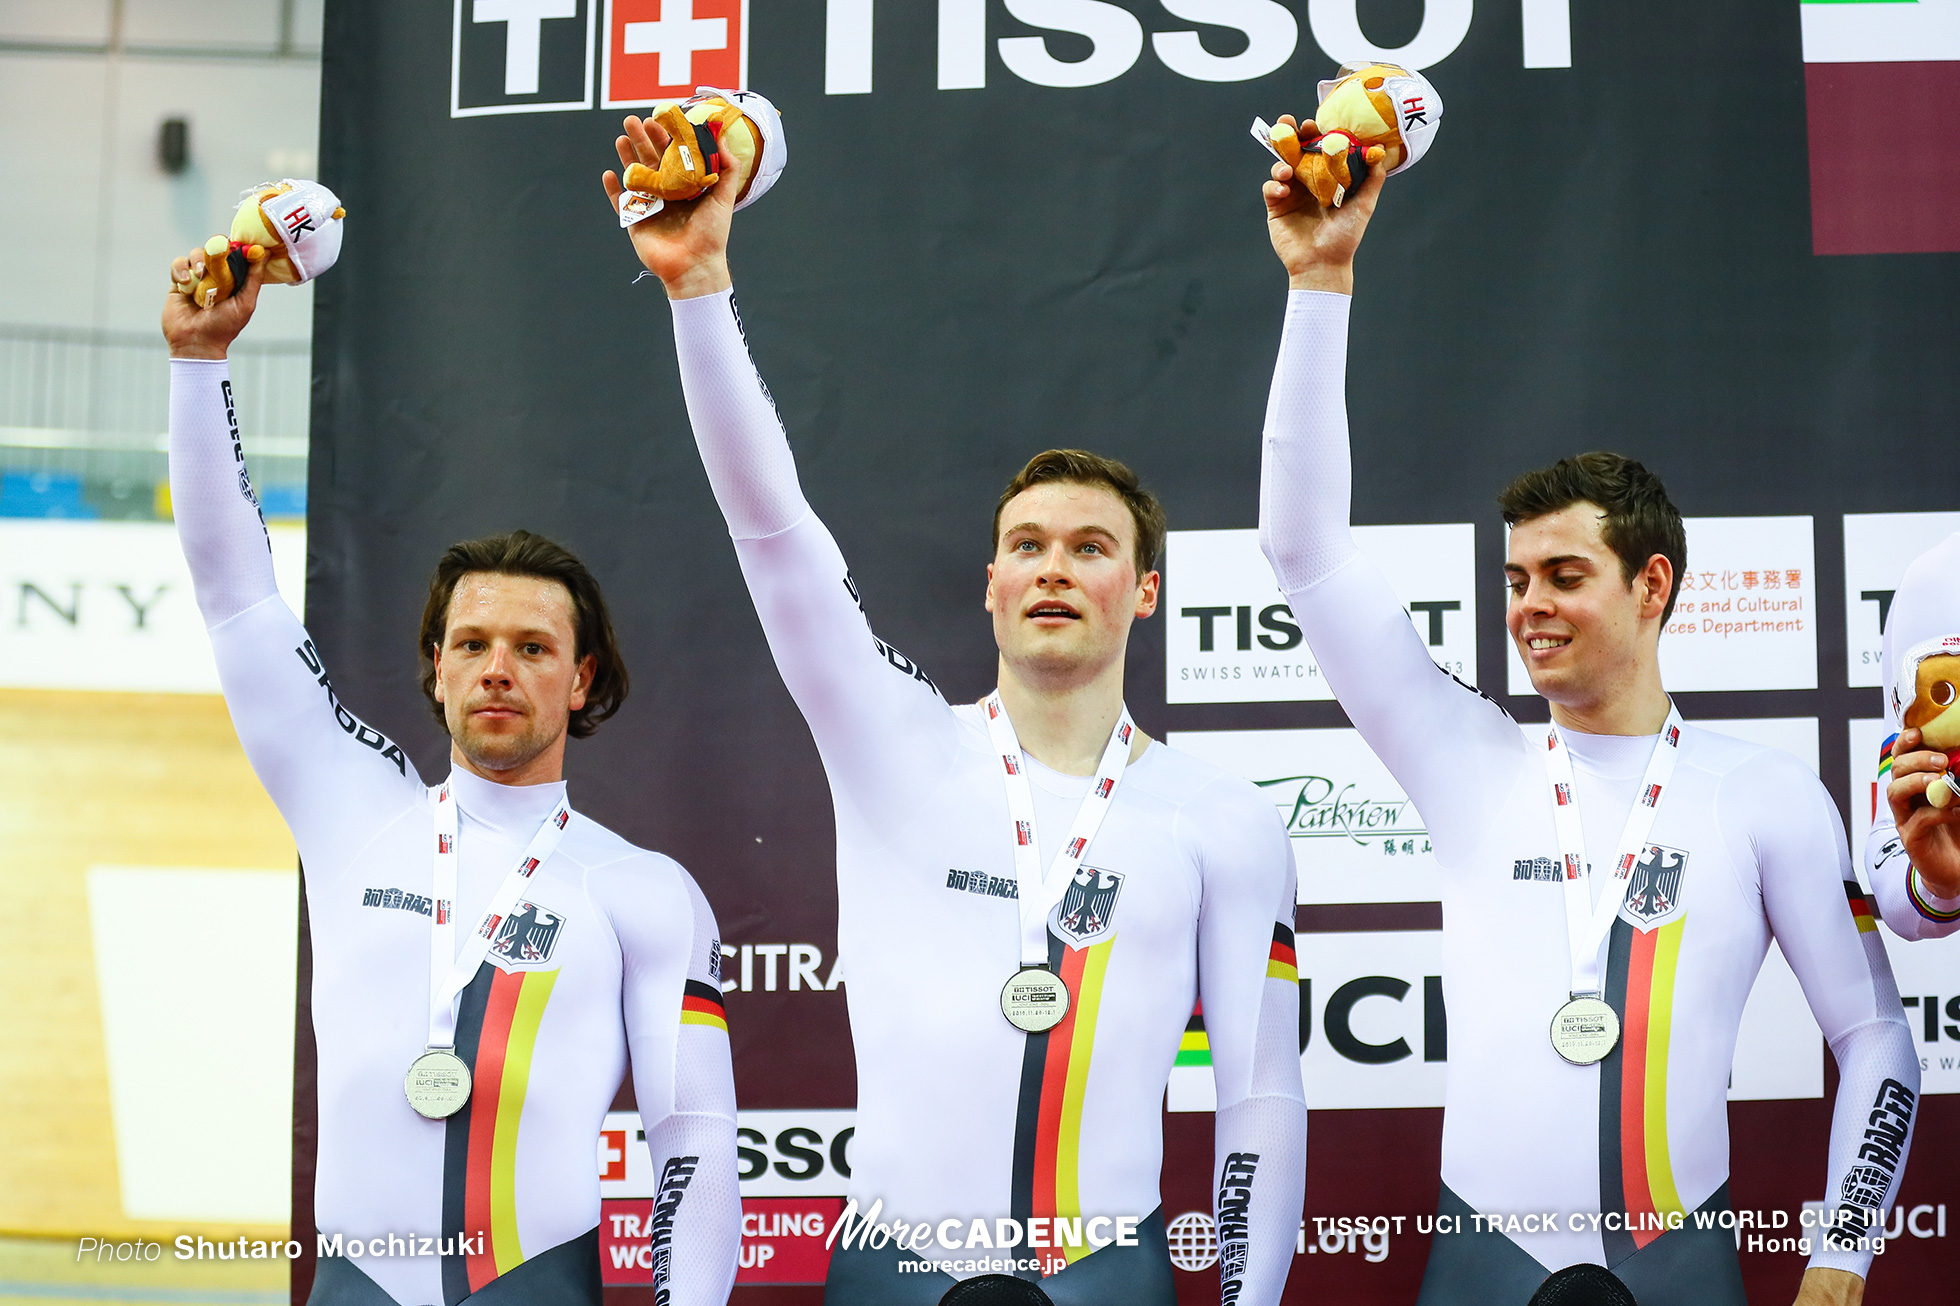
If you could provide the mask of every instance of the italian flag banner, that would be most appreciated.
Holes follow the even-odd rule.
[[[1814,252],[1819,255],[1960,252],[1960,0],[1802,0],[1801,14],[1808,125]]]

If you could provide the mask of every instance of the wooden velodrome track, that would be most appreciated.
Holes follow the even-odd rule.
[[[91,865],[177,866],[228,869],[290,868],[296,859],[289,834],[246,763],[221,698],[214,695],[106,693],[0,689],[0,885],[4,885],[4,944],[0,944],[0,992],[5,995],[0,1044],[0,1233],[174,1237],[188,1226],[130,1219],[123,1214],[85,879]],[[208,1233],[270,1237],[268,1226],[208,1226]],[[158,957],[157,982],[169,984],[168,959]]]

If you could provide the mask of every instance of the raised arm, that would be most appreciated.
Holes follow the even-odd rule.
[[[1801,985],[1840,1071],[1827,1157],[1826,1199],[1833,1208],[1845,1208],[1856,1225],[1827,1230],[1810,1259],[1803,1301],[1856,1300],[1824,1294],[1831,1270],[1865,1277],[1873,1255],[1865,1217],[1876,1218],[1892,1204],[1905,1164],[1920,1088],[1919,1063],[1871,908],[1852,873],[1838,811],[1820,782],[1795,760],[1765,751],[1763,764],[1740,768],[1725,778],[1720,810],[1759,814],[1749,831],[1724,830],[1739,859],[1753,855],[1761,869],[1761,890],[1770,928]]]
[[[1289,839],[1269,804],[1246,784],[1219,779],[1193,797],[1183,813],[1203,812],[1203,885],[1199,927],[1199,986],[1217,1093],[1213,1187],[1223,1299],[1249,1306],[1275,1306],[1292,1265],[1303,1204],[1308,1116],[1303,1094],[1298,1041],[1299,993],[1293,931],[1296,874]]]
[[[723,1306],[732,1287],[742,1238],[732,1058],[719,978],[720,936],[712,911],[694,881],[676,865],[650,885],[642,866],[635,873],[616,882],[621,909],[610,912],[622,949],[623,1006],[635,1092],[656,1184],[651,1229],[654,1292],[676,1306]]]
[[[276,589],[267,533],[245,463],[226,357],[229,345],[250,319],[260,288],[260,268],[255,264],[241,293],[208,309],[194,308],[187,295],[174,289],[166,301],[162,324],[171,355],[169,456],[172,509],[235,728],[250,761],[308,858],[309,875],[332,872],[337,848],[351,852],[368,834],[348,827],[347,812],[382,810],[419,799],[420,783],[401,749],[339,705],[312,640]],[[173,281],[182,286],[201,250],[173,266]],[[381,803],[347,801],[365,796]]]
[[[1956,534],[1911,563],[1894,597],[1883,631],[1881,667],[1888,736],[1884,755],[1877,760],[1877,783],[1883,788],[1863,853],[1866,877],[1885,923],[1904,939],[1940,938],[1960,930],[1960,805],[1937,809],[1925,797],[1928,785],[1944,771],[1949,758],[1925,745],[1917,729],[1904,729],[1893,691],[1900,655],[1925,639],[1960,632],[1960,534]]]
[[[865,830],[899,828],[892,818],[912,815],[911,796],[946,770],[954,755],[956,724],[936,686],[916,663],[875,637],[840,549],[804,498],[781,418],[753,363],[734,299],[725,255],[737,177],[731,171],[716,188],[692,203],[672,205],[630,229],[635,250],[668,291],[684,392],[695,439],[780,673],[812,730],[841,806],[858,815]],[[657,160],[665,133],[629,116],[617,146],[622,162]],[[621,193],[618,177],[609,170],[603,180],[616,208]]]
[[[1509,714],[1436,666],[1387,580],[1354,544],[1350,521],[1352,473],[1344,392],[1347,337],[1355,252],[1381,193],[1384,173],[1377,168],[1339,209],[1325,210],[1279,163],[1264,190],[1271,241],[1290,277],[1286,321],[1266,417],[1262,462],[1259,527],[1261,546],[1325,677],[1353,723],[1414,801],[1446,861],[1469,852],[1455,842],[1481,826],[1477,815],[1509,789],[1526,751]]]

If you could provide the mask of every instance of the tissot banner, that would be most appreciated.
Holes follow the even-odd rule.
[[[793,162],[771,194],[735,220],[732,261],[748,341],[789,430],[808,498],[839,538],[873,628],[957,701],[991,689],[996,659],[982,597],[998,488],[1037,450],[1080,445],[1130,461],[1165,500],[1173,529],[1160,611],[1133,636],[1126,689],[1138,724],[1260,784],[1288,825],[1300,866],[1301,1045],[1312,1117],[1307,1206],[1287,1301],[1412,1302],[1436,1205],[1441,1095],[1452,1053],[1437,868],[1421,818],[1333,701],[1256,545],[1260,433],[1286,293],[1257,197],[1270,160],[1246,134],[1252,118],[1312,112],[1315,82],[1348,57],[1384,57],[1423,71],[1449,107],[1430,153],[1390,184],[1360,259],[1347,374],[1330,358],[1319,383],[1346,390],[1354,430],[1354,519],[1439,664],[1532,723],[1546,717],[1506,650],[1497,491],[1515,473],[1591,447],[1630,453],[1661,475],[1690,523],[1689,576],[1662,651],[1684,715],[1797,752],[1842,800],[1855,839],[1874,801],[1877,621],[1906,564],[1958,511],[1960,253],[1938,124],[1954,122],[1955,0],[1825,4],[1780,0],[936,0],[342,0],[327,9],[321,174],[350,211],[341,263],[317,290],[306,618],[342,699],[437,774],[444,747],[417,689],[413,641],[430,567],[451,540],[522,526],[564,541],[605,584],[634,679],[624,710],[567,758],[578,809],[689,867],[716,909],[743,1124],[744,1246],[737,1301],[813,1302],[844,1193],[857,1088],[846,1015],[851,965],[837,954],[831,806],[815,750],[771,663],[687,426],[663,294],[640,270],[598,186],[622,115],[706,85],[754,87],[781,107]],[[1791,972],[1772,948],[1738,1043],[1730,1106],[1733,1202],[1764,1222],[1739,1234],[1752,1297],[1789,1301],[1803,1268],[1800,1216],[1823,1192],[1835,1069]],[[1912,1156],[1868,1301],[1934,1300],[1960,1249],[1960,955],[1940,944],[1890,947],[1926,1077]],[[1167,1099],[1163,1206],[1183,1302],[1217,1301],[1208,1050],[1195,1015]],[[651,1202],[629,1084],[596,1143],[608,1294],[643,1300]],[[82,621],[123,620],[171,577],[26,571],[6,613],[51,641],[78,593]],[[302,1019],[295,1226],[311,1230],[310,1036]]]

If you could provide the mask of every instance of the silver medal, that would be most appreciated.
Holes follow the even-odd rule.
[[[1070,998],[1066,985],[1058,975],[1042,967],[1026,967],[1011,977],[1001,991],[1000,1004],[1003,1015],[1014,1027],[1029,1033],[1044,1033],[1061,1023],[1069,1010]]]
[[[450,1050],[431,1048],[411,1064],[404,1081],[404,1092],[410,1106],[421,1115],[432,1120],[445,1119],[460,1110],[469,1100],[472,1088],[471,1072],[467,1064]]]
[[[1577,995],[1558,1009],[1552,1020],[1550,1034],[1552,1045],[1561,1057],[1571,1064],[1583,1066],[1597,1063],[1609,1055],[1619,1041],[1621,1030],[1619,1018],[1610,1005],[1593,995]]]

